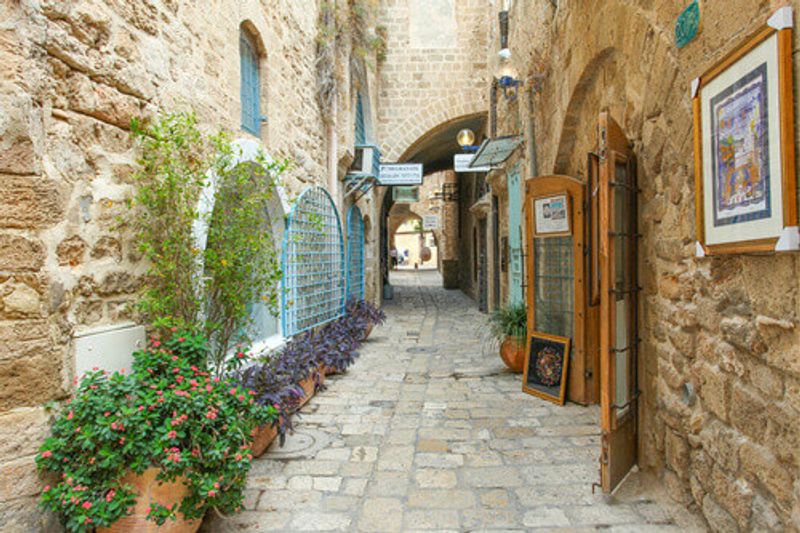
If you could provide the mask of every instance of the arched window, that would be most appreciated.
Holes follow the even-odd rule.
[[[258,301],[248,305],[251,316],[251,323],[247,332],[251,341],[254,354],[275,347],[283,343],[280,324],[280,317],[273,316],[264,302]],[[218,223],[214,216],[215,201],[219,180],[212,171],[199,200],[198,207],[199,216],[193,226],[194,240],[198,249],[205,250],[208,245],[213,244],[208,242],[209,223]],[[282,186],[277,185],[275,192],[269,202],[264,216],[263,231],[270,232],[275,247],[280,247],[285,225],[285,214],[289,209]],[[232,165],[255,165],[259,154],[262,149],[259,143],[251,139],[238,139],[233,142],[235,153]]]
[[[364,223],[360,209],[354,205],[348,210],[347,221],[348,240],[347,255],[347,290],[348,298],[355,298],[360,300],[364,298]]]
[[[260,136],[260,126],[262,120],[260,106],[260,89],[261,85],[259,65],[259,51],[255,37],[244,25],[240,30],[240,76],[241,122],[242,129],[255,135]]]
[[[305,190],[294,204],[287,218],[282,250],[283,289],[281,297],[282,327],[284,336],[289,337],[343,316],[346,290],[344,242],[338,213],[331,197],[325,189],[315,186]]]

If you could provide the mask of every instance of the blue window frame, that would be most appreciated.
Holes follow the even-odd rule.
[[[315,186],[305,190],[296,201],[287,218],[282,250],[283,287],[281,307],[283,336],[289,337],[336,319],[344,315],[346,287],[345,252],[339,216],[333,201],[325,189]]]
[[[240,88],[241,108],[241,125],[244,130],[255,135],[260,135],[260,124],[261,120],[260,107],[260,80],[258,51],[252,36],[243,28],[240,32],[240,46],[241,84]]]
[[[349,209],[347,217],[348,244],[347,251],[347,290],[348,298],[355,298],[361,300],[364,298],[364,224],[362,214],[359,208],[354,205]]]
[[[363,101],[360,91],[357,96],[355,115],[355,144],[357,145],[366,143],[366,132]]]

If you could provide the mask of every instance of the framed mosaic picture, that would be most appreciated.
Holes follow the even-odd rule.
[[[777,11],[764,27],[692,83],[693,106],[698,256],[732,253],[787,251],[800,249],[800,233],[797,226],[797,201],[796,197],[792,63],[792,8],[786,7]]]
[[[566,337],[562,337],[534,331],[529,340],[523,374],[523,382],[522,391],[561,405],[565,403],[568,364],[569,359],[570,339]]]

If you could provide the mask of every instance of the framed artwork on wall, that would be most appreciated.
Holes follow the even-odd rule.
[[[569,235],[571,231],[569,201],[569,196],[565,193],[552,196],[537,198],[533,199],[534,205],[534,234],[537,236],[562,236]]]
[[[798,229],[796,196],[792,62],[793,9],[786,7],[777,11],[762,28],[692,83],[698,256],[738,253],[800,250],[800,233]]]
[[[529,340],[523,374],[523,382],[522,391],[561,405],[565,404],[567,378],[570,344],[570,338],[537,332],[533,332]]]

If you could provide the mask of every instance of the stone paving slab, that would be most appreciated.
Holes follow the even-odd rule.
[[[520,377],[505,370],[499,356],[484,349],[482,336],[486,330],[486,318],[462,292],[442,290],[438,273],[421,271],[394,274],[395,299],[387,304],[388,324],[375,329],[355,365],[344,375],[330,377],[326,389],[306,404],[296,426],[299,440],[319,442],[290,458],[271,450],[254,464],[248,482],[244,512],[233,517],[206,521],[202,531],[376,531],[595,531],[599,529],[615,532],[703,531],[702,527],[682,507],[664,501],[661,491],[654,488],[615,499],[592,493],[592,485],[599,480],[599,409],[569,404],[561,408],[521,392]]]

